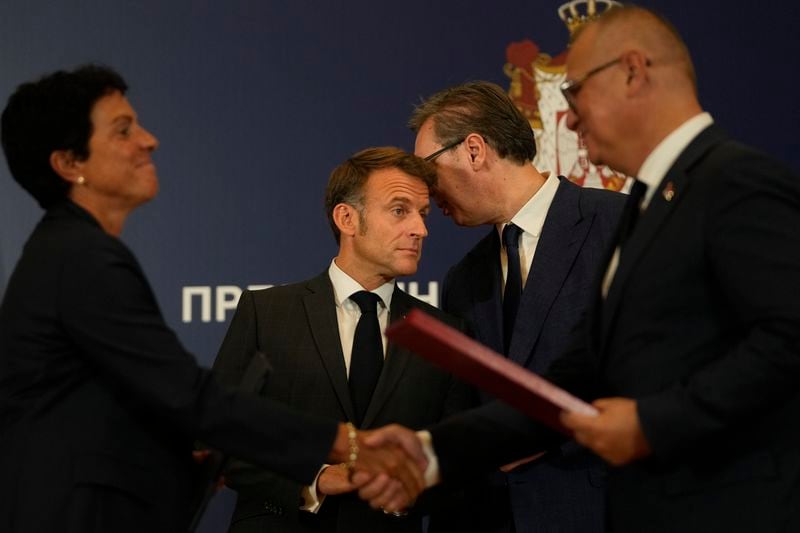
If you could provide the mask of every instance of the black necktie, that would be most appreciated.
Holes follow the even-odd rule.
[[[620,249],[624,248],[625,245],[632,234],[641,212],[641,205],[647,190],[647,185],[638,180],[634,180],[631,188],[622,219],[620,223],[619,242]]]
[[[382,369],[383,361],[383,345],[377,313],[378,295],[365,291],[358,291],[349,297],[361,308],[361,316],[356,327],[353,343],[350,365],[349,387],[356,414],[356,425],[360,427]]]
[[[509,222],[502,231],[502,239],[506,250],[507,262],[507,271],[506,282],[503,299],[503,320],[504,342],[504,353],[508,355],[512,333],[522,292],[522,283],[519,252],[519,238],[522,232],[521,228]]]

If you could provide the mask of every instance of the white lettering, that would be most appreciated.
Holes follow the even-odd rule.
[[[192,322],[192,298],[196,296],[200,297],[201,321],[206,323],[211,321],[211,288],[207,286],[185,286],[182,291],[182,322],[187,323]]]
[[[217,322],[224,322],[226,319],[226,312],[235,309],[237,305],[242,292],[242,291],[238,286],[230,285],[222,285],[216,287],[215,295],[216,297],[216,308],[215,317]]]
[[[214,322],[226,322],[230,310],[235,310],[237,306],[243,290],[235,285],[220,285],[215,287],[209,286],[182,286],[182,306],[181,310],[182,322],[190,324],[193,320],[193,308],[195,301],[199,300],[200,321],[209,324],[212,320],[212,287],[214,298]],[[427,294],[419,294],[419,282],[397,282],[398,287],[413,296],[438,308],[438,282],[427,282]],[[274,284],[250,284],[245,288],[252,291],[272,288]]]
[[[409,282],[407,290],[406,290],[404,282],[398,282],[397,284],[400,289],[405,291],[410,295],[428,303],[433,306],[438,308],[438,282],[432,281],[428,283],[428,294],[419,294],[419,286],[418,282]]]

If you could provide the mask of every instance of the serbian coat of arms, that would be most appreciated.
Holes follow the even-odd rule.
[[[606,167],[597,167],[589,161],[586,148],[578,133],[568,129],[566,125],[568,106],[558,87],[565,78],[567,49],[554,56],[542,52],[536,42],[527,39],[507,45],[504,73],[510,78],[509,95],[518,108],[529,121],[534,131],[537,147],[537,155],[533,165],[541,171],[549,171],[565,176],[578,185],[619,191],[625,188],[627,177]],[[558,13],[572,35],[576,29],[616,3],[611,0],[574,0],[560,6]]]

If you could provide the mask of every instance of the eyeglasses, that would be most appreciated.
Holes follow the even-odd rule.
[[[464,142],[465,138],[461,138],[461,139],[449,144],[429,155],[423,158],[424,160],[430,162],[434,160],[442,154],[447,151],[459,145]]]
[[[570,107],[574,111],[576,111],[576,105],[575,100],[580,89],[585,82],[592,76],[618,63],[622,60],[622,56],[590,70],[580,77],[574,80],[567,80],[561,83],[559,87],[562,94]]]

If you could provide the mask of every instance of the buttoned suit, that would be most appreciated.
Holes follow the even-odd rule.
[[[333,288],[326,272],[306,282],[243,294],[214,366],[223,383],[237,383],[256,349],[265,353],[273,367],[262,394],[299,410],[344,421],[356,420],[348,388],[347,373],[341,346]],[[299,509],[302,485],[238,462],[227,475],[228,484],[240,494],[230,531],[238,532],[261,531],[421,531],[421,520],[419,511],[412,511],[407,517],[397,518],[373,510],[353,494],[326,497],[317,516]],[[468,387],[407,350],[389,343],[383,368],[361,427],[365,430],[396,422],[412,428],[421,428],[474,404],[474,396]],[[395,288],[389,311],[389,321],[401,319],[412,309],[419,308],[454,326],[458,323],[443,313]]]
[[[551,366],[548,377],[587,399],[616,396],[635,398],[641,427],[652,450],[652,456],[609,471],[608,498],[610,522],[613,532],[800,531],[800,348],[800,185],[796,174],[765,155],[729,139],[717,126],[711,126],[699,134],[678,157],[656,190],[620,256],[619,266],[605,301],[599,295],[586,326],[586,337]],[[523,421],[523,417],[497,404],[433,431],[445,474],[457,475],[454,467],[488,447],[503,446],[503,453],[523,453],[526,432],[530,443],[549,438],[540,426]],[[475,437],[467,447],[463,441],[467,432]]]
[[[613,240],[625,199],[625,195],[594,189],[584,189],[560,177],[560,182],[547,214],[521,299],[508,353],[509,359],[541,375],[553,360],[564,351],[570,334],[591,303],[591,287],[600,270],[605,250]],[[508,531],[509,507],[518,533],[561,531],[603,531],[605,469],[599,460],[572,442],[551,449],[545,457],[506,474],[494,473],[488,487],[472,486],[474,501],[467,528],[477,531]],[[499,353],[503,353],[503,280],[500,261],[501,245],[496,228],[492,230],[457,264],[447,274],[443,288],[442,307],[446,312],[465,319],[474,337]]]

